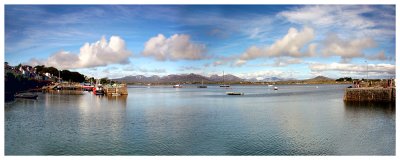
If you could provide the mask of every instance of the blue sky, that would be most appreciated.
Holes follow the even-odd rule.
[[[390,5],[5,5],[5,60],[14,66],[20,63],[34,65],[42,64],[58,68],[78,71],[88,76],[116,78],[131,75],[160,75],[194,73],[205,75],[228,73],[244,78],[254,78],[261,79],[271,77],[305,79],[321,75],[333,78],[348,76],[356,78],[365,78],[368,70],[369,78],[386,78],[395,76],[395,5]]]

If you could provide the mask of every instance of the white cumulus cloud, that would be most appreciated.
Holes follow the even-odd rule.
[[[247,60],[250,60],[262,57],[280,57],[284,56],[291,57],[305,57],[314,55],[316,48],[316,44],[310,44],[306,52],[301,51],[309,42],[313,40],[315,36],[313,28],[305,27],[304,26],[303,30],[299,31],[295,28],[290,28],[287,33],[283,38],[278,40],[273,44],[267,47],[261,48],[256,46],[252,46],[246,50],[235,63],[235,64],[239,66],[245,64]]]
[[[175,34],[168,38],[161,34],[159,34],[155,37],[150,38],[145,44],[145,47],[141,55],[147,56],[151,56],[160,61],[171,60],[173,61],[178,60],[197,60],[204,59],[207,57],[205,53],[206,51],[206,45],[202,44],[193,43],[190,39],[190,35],[180,34]]]
[[[125,64],[129,63],[129,57],[133,54],[126,49],[124,40],[117,36],[111,36],[109,42],[107,42],[106,38],[102,36],[101,40],[91,44],[85,43],[80,49],[80,54],[75,54],[70,52],[64,51],[60,51],[52,55],[47,59],[43,60],[31,59],[28,63],[32,65],[42,65],[51,66],[62,69],[90,68],[92,67],[105,66],[112,64]]]
[[[324,45],[322,50],[322,54],[325,56],[339,56],[344,60],[346,61],[352,58],[360,57],[364,57],[365,55],[362,51],[366,49],[375,47],[376,45],[375,41],[371,38],[364,38],[345,40],[340,38],[336,35],[333,34],[328,36],[324,42]]]
[[[283,77],[285,74],[285,72],[277,70],[268,70],[266,71],[259,71],[255,72],[243,73],[237,74],[238,77],[248,79],[252,79],[254,78],[259,80],[270,77]]]
[[[390,74],[395,74],[396,67],[392,64],[368,64],[368,68],[366,64],[349,64],[337,63],[325,64],[319,63],[315,63],[313,64],[309,64],[309,67],[311,71],[315,72],[334,71],[349,72],[353,73],[355,72],[362,73],[369,72],[373,73]]]
[[[380,52],[374,55],[369,55],[365,57],[369,60],[392,60],[392,57],[388,57],[386,56],[384,51],[380,51]]]
[[[271,66],[279,67],[283,67],[293,64],[299,64],[303,62],[303,60],[299,58],[277,58],[276,60],[275,58],[274,64]]]

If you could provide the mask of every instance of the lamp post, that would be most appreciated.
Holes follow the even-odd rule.
[[[368,63],[369,62],[365,61],[367,70],[367,77],[366,81],[368,82]]]

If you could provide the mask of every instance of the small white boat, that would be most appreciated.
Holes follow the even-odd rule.
[[[182,88],[183,86],[179,84],[177,84],[172,87],[174,88]]]
[[[227,95],[244,95],[244,93],[242,92],[226,92]]]
[[[278,90],[278,87],[274,87],[274,90]]]
[[[116,93],[112,93],[112,96],[120,96],[122,94]]]

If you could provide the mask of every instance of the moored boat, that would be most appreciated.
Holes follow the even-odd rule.
[[[224,71],[223,74],[223,84],[219,86],[222,87],[226,87],[224,88],[229,87],[231,86],[225,84],[224,79]]]
[[[35,99],[39,96],[37,94],[31,93],[27,92],[29,93],[18,93],[14,95],[14,98],[20,98],[31,99]]]
[[[202,85],[196,87],[199,88],[207,88],[207,86],[203,84],[203,79],[202,81]]]
[[[183,86],[179,84],[175,84],[177,85],[173,85],[173,88],[182,88]]]
[[[96,85],[93,89],[93,93],[96,95],[104,95],[104,90],[102,86],[100,85]]]
[[[244,95],[244,93],[242,92],[226,92],[227,95]]]
[[[278,87],[274,87],[274,90],[278,90]]]

